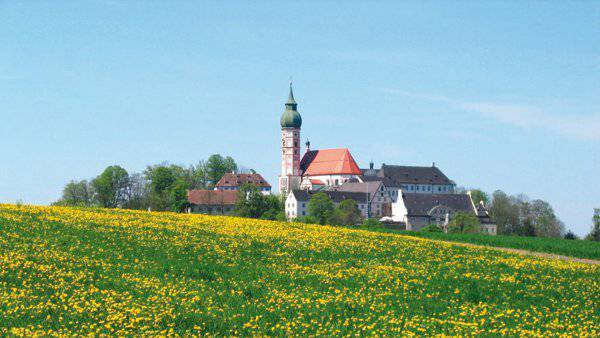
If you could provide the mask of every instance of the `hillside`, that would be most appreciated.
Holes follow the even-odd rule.
[[[600,260],[600,243],[587,240],[569,240],[561,238],[536,237],[514,236],[501,235],[493,236],[482,234],[443,233],[439,232],[413,231],[409,231],[385,229],[368,229],[371,230],[399,234],[409,236],[427,238],[452,242],[467,243],[502,248],[509,248],[544,253],[573,257],[584,259]]]
[[[87,334],[136,335],[142,334],[281,335],[344,335],[362,333],[385,335],[441,333],[459,335],[484,333],[518,335],[600,335],[600,266],[517,255],[488,249],[457,246],[450,243],[385,233],[234,218],[115,210],[0,205],[0,334]]]

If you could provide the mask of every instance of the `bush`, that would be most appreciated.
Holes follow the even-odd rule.
[[[421,231],[428,232],[436,232],[441,233],[442,231],[443,233],[442,228],[435,224],[431,224],[421,229]]]
[[[469,214],[461,212],[457,212],[453,217],[448,226],[448,232],[453,233],[480,233],[480,225],[479,221],[475,215]]]
[[[362,224],[363,227],[374,228],[379,228],[383,227],[383,225],[378,219],[374,218],[367,218]]]
[[[577,235],[573,233],[573,232],[569,230],[564,236],[564,239],[571,240],[576,240],[578,239]]]

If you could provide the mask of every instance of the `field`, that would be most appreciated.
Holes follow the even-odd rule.
[[[456,246],[450,243],[393,234],[338,228],[221,217],[112,210],[0,205],[0,335],[185,335],[274,335],[279,336],[336,335],[463,335],[594,336],[600,336],[600,266],[511,254],[491,249]]]
[[[427,232],[423,231],[416,232],[412,231],[384,230],[385,232],[396,233],[409,236],[420,237],[453,242],[459,242],[496,247],[512,248],[574,257],[600,260],[600,243],[586,240],[569,240],[558,238],[526,237],[520,236],[493,236],[477,234],[451,234]]]

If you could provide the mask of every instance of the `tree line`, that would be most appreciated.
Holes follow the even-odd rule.
[[[525,194],[513,195],[509,195],[501,190],[496,190],[490,195],[483,191],[478,189],[472,189],[471,195],[475,203],[484,202],[489,211],[492,222],[497,225],[498,234],[509,235],[552,237],[564,237],[568,239],[577,239],[577,237],[571,230],[567,231],[565,225],[556,215],[551,205],[546,201],[540,199],[530,200]],[[600,211],[596,208],[592,221],[592,230],[586,239],[600,241]],[[459,192],[465,190],[458,187]]]
[[[195,165],[185,166],[164,163],[148,166],[143,172],[129,173],[123,168],[117,165],[110,166],[97,176],[89,180],[73,180],[66,184],[63,190],[61,198],[52,204],[63,206],[95,206],[99,207],[182,212],[187,206],[187,189],[212,189],[225,173],[239,171],[238,164],[231,156],[224,157],[219,154],[215,154]]]

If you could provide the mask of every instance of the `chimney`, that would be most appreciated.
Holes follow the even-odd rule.
[[[371,170],[375,169],[374,168],[374,164],[372,160],[369,164],[370,171]]]
[[[435,167],[435,162],[433,162],[432,165],[432,167]]]
[[[307,152],[310,151],[310,142],[308,139],[305,144],[307,149],[306,150]]]

